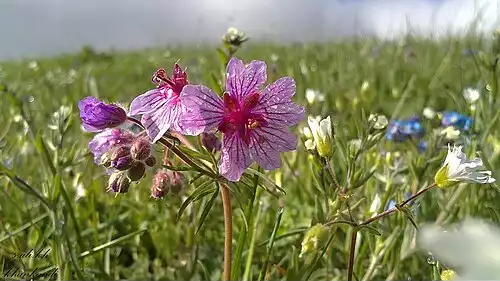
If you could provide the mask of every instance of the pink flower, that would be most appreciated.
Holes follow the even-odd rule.
[[[295,150],[297,145],[297,137],[289,132],[287,127],[298,124],[304,117],[305,111],[303,107],[299,106],[291,101],[296,89],[295,81],[288,77],[281,78],[265,88],[261,89],[267,79],[267,67],[264,61],[253,61],[246,67],[240,59],[232,58],[228,64],[227,69],[226,91],[222,99],[206,86],[200,85],[187,85],[181,95],[182,102],[188,111],[183,115],[181,123],[185,130],[184,134],[197,135],[203,132],[210,132],[217,128],[223,135],[221,159],[219,165],[219,173],[231,181],[238,181],[246,168],[255,160],[262,167],[267,170],[277,169],[281,166],[280,152]]]
[[[176,62],[173,71],[172,78],[167,77],[164,69],[159,69],[154,75],[152,79],[153,83],[159,84],[158,87],[143,94],[135,98],[132,102],[130,108],[130,115],[143,114],[141,122],[145,127],[150,138],[155,142],[159,139],[170,129],[176,131],[183,132],[179,125],[179,118],[184,110],[179,97],[185,85],[188,85],[187,73],[181,69]]]

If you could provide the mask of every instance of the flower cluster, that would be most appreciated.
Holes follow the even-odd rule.
[[[304,118],[305,109],[291,101],[296,89],[295,82],[292,78],[284,77],[265,87],[267,76],[267,65],[262,61],[252,61],[247,65],[237,58],[231,58],[227,66],[226,88],[222,97],[204,85],[189,85],[187,74],[177,63],[174,65],[172,77],[167,76],[165,69],[160,69],[153,74],[152,82],[158,86],[135,98],[131,103],[128,113],[121,107],[103,102],[94,97],[88,97],[79,102],[80,114],[84,129],[90,132],[99,132],[90,143],[89,147],[94,154],[95,162],[107,168],[111,173],[109,189],[118,192],[126,192],[131,181],[138,181],[143,177],[147,166],[154,166],[156,161],[151,154],[151,145],[161,140],[167,132],[186,135],[201,135],[203,145],[211,152],[221,151],[219,166],[219,174],[231,181],[238,181],[246,169],[255,161],[267,171],[281,167],[280,152],[295,150],[297,145],[297,138],[287,128],[297,124]],[[152,197],[161,198],[167,192],[183,182],[176,173],[160,170],[155,174],[152,192]],[[128,120],[143,127],[145,132],[135,134],[121,126]],[[218,139],[216,133],[222,133],[222,142]],[[140,122],[132,116],[141,115]]]

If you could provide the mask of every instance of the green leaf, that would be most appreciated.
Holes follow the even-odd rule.
[[[322,205],[321,199],[319,195],[316,195],[315,198],[315,220],[313,220],[313,224],[319,223],[323,223],[325,220],[325,216]]]
[[[212,88],[220,97],[224,92],[219,81],[215,74],[211,73],[211,80]]]
[[[381,234],[375,227],[368,225],[360,225],[356,227],[357,229],[357,230],[361,231],[366,230],[369,234],[377,236],[381,236]]]
[[[260,172],[254,169],[248,167],[247,172],[250,174],[259,176],[262,180],[273,188],[278,190],[284,194],[285,196],[286,194],[286,193],[284,189],[269,179],[268,178],[267,176]]]
[[[404,212],[406,216],[410,221],[415,228],[416,229],[418,230],[418,227],[416,223],[413,215],[412,212],[411,208],[410,208],[407,206],[399,207],[397,206],[398,209]]]
[[[51,156],[43,138],[43,135],[40,133],[38,133],[35,140],[35,146],[37,150],[41,155],[44,159],[49,167],[53,175],[57,174],[56,173],[56,169],[55,167]]]
[[[258,281],[263,280],[264,277],[266,272],[273,248],[276,236],[277,233],[280,225],[284,210],[281,206],[278,210],[278,214],[270,237],[269,242],[267,246],[266,257],[259,274]]]
[[[172,166],[164,164],[164,165],[161,166],[164,168],[173,171],[197,171],[199,170],[193,167],[185,166]]]
[[[212,196],[211,197],[207,202],[203,209],[202,213],[199,220],[197,228],[195,233],[198,234],[198,233],[203,225],[207,217],[210,212],[213,205],[219,193],[219,188],[216,188],[213,192]]]
[[[363,185],[372,177],[376,170],[376,167],[372,167],[370,171],[364,175],[361,179],[359,179],[353,184],[352,188],[357,188]]]
[[[179,209],[178,213],[177,214],[176,220],[179,221],[184,211],[189,205],[191,203],[197,200],[198,199],[203,197],[213,192],[214,187],[210,186],[214,181],[210,180],[202,184],[197,188],[194,191],[183,203]]]
[[[219,56],[221,63],[221,65],[225,66],[227,65],[229,61],[229,57],[226,53],[225,51],[220,48],[217,48],[216,50]]]

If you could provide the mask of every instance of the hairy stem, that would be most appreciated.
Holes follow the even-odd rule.
[[[231,277],[231,267],[232,245],[232,218],[231,209],[230,194],[227,185],[223,184],[221,186],[221,195],[223,204],[224,212],[225,237],[224,250],[224,262],[223,281],[229,281]]]
[[[398,207],[387,210],[367,220],[360,224],[361,225],[367,225],[384,217],[394,212],[399,208],[404,206],[416,199],[423,194],[433,188],[438,186],[434,183],[424,189],[413,195],[409,198],[398,205]]]

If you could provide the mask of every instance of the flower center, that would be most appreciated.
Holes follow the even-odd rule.
[[[267,124],[267,123],[261,114],[256,114],[251,112],[254,107],[258,104],[260,93],[256,92],[249,95],[241,102],[239,102],[228,93],[224,93],[224,107],[225,107],[223,120],[217,129],[225,134],[232,134],[237,133],[249,145],[252,130]]]

